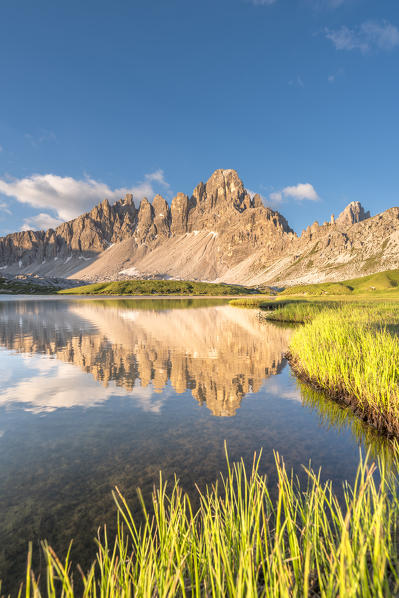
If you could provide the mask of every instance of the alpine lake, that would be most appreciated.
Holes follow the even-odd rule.
[[[322,468],[322,479],[332,479],[338,492],[345,480],[353,481],[361,451],[369,450],[376,457],[389,454],[388,442],[350,413],[295,379],[284,356],[293,328],[261,321],[256,310],[231,307],[226,299],[174,299],[47,297],[0,297],[0,575],[3,593],[15,592],[24,575],[28,545],[32,541],[35,573],[45,570],[40,544],[45,538],[62,557],[73,539],[71,559],[85,570],[95,557],[95,536],[106,523],[111,537],[116,523],[116,511],[111,490],[117,485],[140,520],[141,509],[136,488],[140,488],[147,501],[161,476],[172,481],[176,478],[195,501],[197,489],[213,483],[226,468],[225,445],[231,462],[242,458],[250,468],[255,452],[262,451],[261,470],[268,475],[270,489],[276,487],[275,452],[279,453],[299,477],[310,461],[314,469]]]

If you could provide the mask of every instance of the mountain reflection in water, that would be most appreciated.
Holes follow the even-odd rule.
[[[165,397],[163,392],[169,383],[177,393],[184,393],[188,388],[200,404],[205,404],[215,416],[234,416],[246,394],[259,391],[265,379],[281,370],[290,334],[289,330],[259,323],[256,310],[237,309],[226,305],[205,306],[195,309],[142,310],[124,306],[118,307],[106,301],[48,302],[9,302],[1,304],[0,317],[0,344],[5,348],[28,355],[43,354],[57,358],[58,363],[48,359],[36,359],[34,364],[38,369],[38,375],[18,382],[3,392],[0,398],[0,405],[18,402],[29,402],[29,409],[35,412],[50,411],[57,408],[77,406],[90,407],[108,399],[116,385],[141,400],[144,409],[159,410]],[[63,364],[72,364],[92,376],[101,386],[79,376],[75,371]]]
[[[3,581],[2,592],[16,594],[25,569],[28,542],[33,541],[35,571],[45,579],[45,569],[39,544],[45,537],[62,557],[73,537],[71,558],[87,572],[95,552],[94,538],[99,527],[106,523],[111,538],[115,528],[115,508],[110,491],[117,485],[128,500],[138,522],[142,520],[141,504],[136,491],[139,486],[147,503],[162,470],[164,479],[173,480],[174,474],[198,507],[198,490],[214,482],[220,472],[226,472],[225,441],[232,461],[242,459],[250,467],[254,452],[262,449],[261,472],[267,474],[272,497],[278,492],[274,456],[276,450],[300,477],[310,459],[315,469],[322,468],[322,479],[331,479],[338,491],[344,480],[352,481],[358,464],[359,446],[377,456],[390,455],[390,446],[355,416],[303,385],[297,383],[283,359],[292,330],[258,321],[256,310],[232,308],[223,300],[141,300],[56,298],[4,300],[0,300],[0,577]]]

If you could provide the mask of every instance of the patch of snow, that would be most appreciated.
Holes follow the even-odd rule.
[[[57,261],[58,259],[57,255],[55,258],[54,256],[54,261]]]
[[[72,256],[68,256],[65,261],[64,263],[67,264],[72,258]]]
[[[22,260],[19,260],[18,264],[19,262],[19,268],[23,267],[22,266]]]
[[[214,231],[210,231],[208,234],[213,236],[213,238],[216,238],[218,235],[218,233]]]
[[[195,230],[191,232],[193,233],[191,234],[194,234],[196,236],[201,232],[199,230]]]
[[[42,264],[45,264],[46,262],[46,260],[44,260],[43,259]]]
[[[106,250],[106,251],[115,245],[115,243],[113,243],[109,244],[109,245]]]
[[[90,261],[91,258],[87,258],[83,256],[79,256],[79,258],[77,259],[88,261]]]
[[[4,270],[7,269],[7,265],[0,267],[0,270]]]
[[[136,276],[140,274],[140,272],[135,267],[132,267],[119,271],[119,274],[125,275]]]

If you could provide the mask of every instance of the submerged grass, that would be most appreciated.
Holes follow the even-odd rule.
[[[390,434],[399,435],[399,342],[396,332],[399,325],[399,306],[385,306],[360,307],[344,306],[337,309],[326,309],[294,333],[290,343],[291,361],[296,373],[353,407],[359,415],[381,430]]]
[[[296,330],[291,339],[288,356],[292,367],[299,378],[326,392],[333,398],[352,408],[356,414],[382,432],[399,437],[399,302],[359,300],[348,303],[343,301],[315,301],[292,299],[293,300],[264,303],[257,306],[263,308],[260,317],[271,321],[304,324]]]
[[[149,509],[142,500],[144,523],[139,527],[121,493],[116,489],[114,496],[118,512],[118,529],[115,541],[109,542],[106,529],[98,536],[96,558],[89,570],[84,573],[73,567],[69,555],[62,562],[47,543],[42,544],[47,566],[40,580],[32,571],[30,550],[25,581],[19,593],[20,597],[125,597],[247,597],[394,597],[399,590],[398,528],[399,514],[399,497],[396,484],[396,473],[388,473],[381,463],[378,484],[374,475],[375,466],[361,459],[354,485],[344,484],[344,501],[339,501],[330,482],[322,482],[320,471],[305,468],[305,483],[301,484],[287,469],[277,453],[275,457],[278,479],[278,493],[276,501],[271,500],[266,477],[259,473],[259,457],[254,457],[252,469],[248,472],[242,462],[228,466],[228,474],[200,495],[200,508],[194,512],[190,500],[176,480],[169,493],[162,476]]]

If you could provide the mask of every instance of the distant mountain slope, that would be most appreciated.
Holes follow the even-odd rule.
[[[389,270],[352,279],[344,280],[337,282],[331,282],[314,284],[294,285],[286,288],[281,294],[281,296],[301,295],[308,296],[336,295],[379,294],[383,293],[386,296],[397,295],[399,292],[399,269]]]
[[[343,225],[338,222],[319,226],[315,224],[304,232],[294,243],[281,253],[278,259],[266,259],[261,255],[245,265],[248,273],[248,279],[244,278],[242,282],[248,284],[248,280],[255,282],[272,282],[278,286],[329,281],[339,281],[391,269],[399,268],[399,208],[392,208],[376,216],[347,225]],[[232,274],[238,276],[238,271]]]
[[[0,239],[0,268],[6,275],[29,274],[74,278],[91,282],[132,278],[176,278],[249,284],[267,283],[283,286],[291,284],[333,280],[399,267],[399,208],[393,208],[372,218],[358,202],[353,202],[336,218],[321,226],[316,223],[310,226],[298,238],[281,214],[263,205],[260,195],[250,196],[235,170],[216,170],[206,183],[199,183],[190,197],[179,192],[170,204],[158,194],[151,203],[146,198],[136,207],[131,194],[112,205],[105,200],[89,212],[52,230],[14,233]]]

